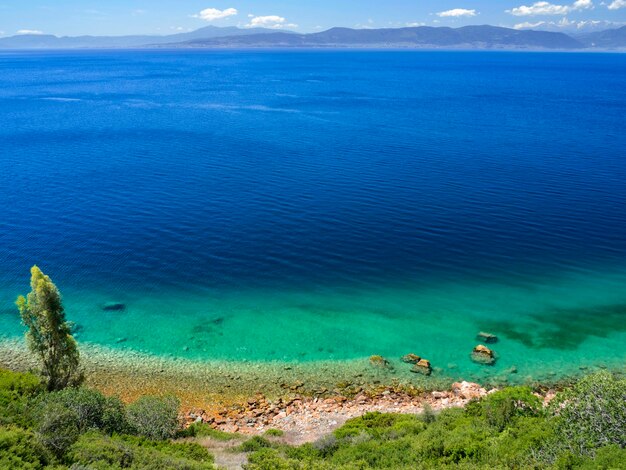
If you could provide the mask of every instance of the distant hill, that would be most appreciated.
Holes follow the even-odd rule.
[[[442,27],[418,27],[375,29],[334,28],[318,33],[304,34],[260,28],[247,29],[209,26],[191,32],[162,36],[139,35],[133,36],[96,36],[60,37],[49,35],[23,35],[0,38],[0,49],[75,49],[168,47],[175,48],[247,48],[265,47],[270,48],[303,47],[430,48],[507,49],[573,50],[586,48],[605,49],[617,49],[626,48],[626,27],[585,34],[575,37],[559,32],[513,29],[483,25],[456,28]]]
[[[219,37],[187,41],[176,45],[180,47],[436,47],[459,48],[463,47],[484,49],[495,48],[571,49],[576,49],[584,47],[582,43],[573,38],[562,33],[526,30],[519,30],[490,26],[468,26],[454,29],[446,27],[423,27],[379,29],[363,29],[333,28],[324,32],[308,34],[287,34],[279,32],[262,35],[255,34],[235,37]]]
[[[587,47],[606,48],[617,49],[622,48],[626,49],[626,26],[621,27],[621,28],[591,33],[579,36],[579,40],[584,43]]]
[[[191,32],[161,36],[149,35],[111,36],[94,36],[60,37],[49,35],[35,35],[31,34],[0,38],[0,49],[67,49],[90,48],[131,48],[170,43],[178,43],[196,40],[209,39],[222,36],[235,37],[241,35],[258,35],[275,32],[275,30],[260,28],[241,29],[236,27],[224,27],[208,26]]]

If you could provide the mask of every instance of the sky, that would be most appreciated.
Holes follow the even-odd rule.
[[[279,29],[288,29],[304,33],[320,31],[336,26],[356,28],[376,28],[426,25],[456,27],[471,24],[488,24],[507,27],[561,30],[565,32],[604,29],[626,24],[626,0],[557,0],[553,1],[502,0],[212,0],[0,0],[0,37],[21,34],[53,34],[61,36],[94,35],[169,34],[193,30],[209,25],[248,28],[258,26]]]

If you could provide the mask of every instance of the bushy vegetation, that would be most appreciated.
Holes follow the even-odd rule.
[[[606,372],[582,379],[576,386],[563,392],[551,407],[544,409],[541,400],[527,387],[510,387],[469,404],[465,409],[447,409],[436,415],[429,411],[425,416],[372,413],[350,420],[332,434],[312,443],[295,448],[270,442],[255,449],[251,442],[246,446],[251,451],[246,468],[250,470],[289,469],[326,469],[349,470],[374,468],[383,469],[429,469],[452,468],[481,469],[575,469],[611,469],[626,468],[626,383]]]
[[[591,376],[584,378],[572,387],[562,393],[558,397],[551,405],[553,412],[557,417],[555,421],[556,430],[562,438],[563,446],[571,452],[591,456],[595,455],[596,449],[611,445],[626,449],[626,380],[616,380],[609,372],[602,372]]]
[[[180,443],[165,441],[151,441],[144,438],[129,436],[107,436],[100,433],[91,432],[81,436],[69,451],[68,459],[76,465],[80,465],[87,468],[106,469],[172,469],[201,470],[214,468],[212,455],[204,448],[197,444],[184,442]]]
[[[33,423],[29,418],[28,406],[29,400],[36,396],[41,392],[43,388],[39,379],[31,374],[17,373],[0,370],[0,426],[3,425],[15,424],[24,427],[28,427]]]
[[[589,376],[559,394],[549,407],[544,407],[541,400],[526,387],[510,387],[472,402],[463,409],[448,409],[436,414],[430,410],[421,415],[370,413],[348,421],[344,426],[312,443],[296,447],[284,444],[279,430],[269,430],[263,435],[243,440],[240,435],[224,433],[199,422],[182,430],[178,417],[178,401],[171,397],[145,397],[128,406],[115,399],[86,388],[72,388],[51,392],[34,375],[0,371],[0,469],[92,470],[125,469],[214,469],[213,456],[198,443],[207,437],[216,440],[241,440],[232,451],[246,453],[248,470],[282,470],[430,469],[449,468],[480,469],[626,469],[626,381],[604,372]]]
[[[181,426],[178,416],[180,404],[179,400],[172,396],[162,397],[146,396],[139,399],[127,407],[128,420],[130,425],[136,434],[155,440],[161,440],[173,438]]]
[[[196,425],[193,430],[183,432],[178,418],[179,408],[178,399],[171,397],[143,397],[127,407],[116,397],[106,397],[97,391],[81,387],[49,392],[38,376],[0,370],[0,469],[88,469],[92,470],[117,469],[214,469],[212,455],[204,448],[192,442],[175,442],[168,440],[176,435],[202,435],[206,425]],[[206,430],[206,434],[230,434]]]

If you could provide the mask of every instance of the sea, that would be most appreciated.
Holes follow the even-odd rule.
[[[147,50],[111,51],[0,52],[0,342],[22,338],[24,330],[14,303],[17,295],[29,293],[29,268],[36,264],[57,284],[80,345],[194,361],[276,364],[359,361],[378,354],[393,360],[411,352],[429,359],[440,376],[486,378],[510,374],[509,380],[554,380],[594,368],[624,369],[626,359],[626,54],[470,51],[270,50]],[[495,366],[473,363],[470,355],[481,331],[497,335]]]

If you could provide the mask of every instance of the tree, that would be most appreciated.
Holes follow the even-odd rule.
[[[79,370],[79,354],[76,341],[71,334],[71,326],[66,320],[60,294],[57,288],[48,276],[44,275],[37,266],[32,266],[31,271],[31,291],[26,298],[19,296],[16,303],[24,324],[28,329],[26,336],[29,348],[38,358],[42,367],[41,373],[49,391],[56,391],[81,382],[82,376]]]

